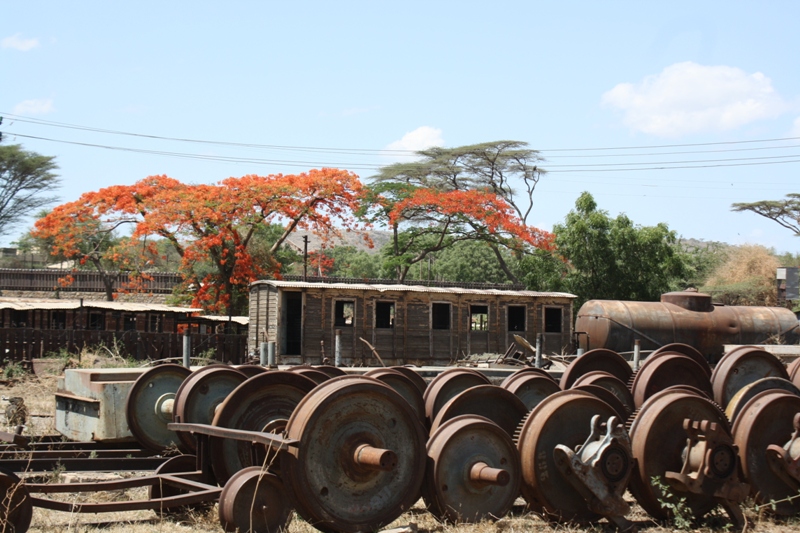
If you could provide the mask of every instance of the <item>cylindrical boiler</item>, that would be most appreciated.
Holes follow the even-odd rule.
[[[750,306],[726,306],[713,304],[710,295],[696,292],[687,291],[662,294],[660,302],[622,301],[614,300],[589,300],[579,309],[575,326],[579,347],[584,349],[605,348],[620,352],[633,350],[635,338],[641,339],[641,349],[653,350],[670,343],[684,343],[695,347],[713,362],[723,355],[723,344],[760,344],[779,341],[788,344],[797,343],[800,336],[797,316],[787,308]]]

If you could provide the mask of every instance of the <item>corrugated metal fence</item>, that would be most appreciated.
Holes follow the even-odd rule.
[[[46,292],[58,290],[64,292],[104,292],[105,288],[101,274],[95,271],[83,270],[20,269],[0,269],[0,290],[21,291],[42,291]],[[146,278],[139,285],[139,292],[143,292],[159,294],[172,294],[173,287],[183,281],[177,273],[153,272],[146,274]],[[128,272],[121,272],[118,279],[115,283],[115,290],[119,290],[128,286],[131,280]],[[72,283],[65,286],[60,281],[68,276],[73,279]]]
[[[182,357],[183,343],[183,335],[175,333],[154,333],[134,331],[119,332],[109,331],[74,330],[41,330],[29,328],[0,328],[0,361],[4,360],[8,362],[25,361],[60,353],[64,350],[72,354],[79,354],[84,348],[93,349],[101,354],[113,354],[138,360],[157,360]],[[192,357],[207,357],[218,361],[242,364],[246,356],[247,336],[230,334],[191,334]]]

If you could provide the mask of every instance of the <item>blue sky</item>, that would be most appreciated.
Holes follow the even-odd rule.
[[[163,173],[186,182],[209,182],[246,174],[292,173],[326,165],[353,170],[365,180],[379,167],[402,157],[382,150],[414,150],[433,145],[455,146],[502,139],[520,140],[541,151],[550,172],[537,187],[531,221],[545,230],[562,221],[582,191],[589,191],[609,214],[625,213],[638,225],[666,223],[683,237],[765,245],[782,251],[800,252],[800,240],[775,223],[749,213],[731,213],[730,203],[783,198],[786,193],[800,192],[800,69],[798,64],[800,3],[796,2],[358,2],[25,2],[4,2],[0,24],[0,111],[4,140],[58,159],[63,185],[58,193],[63,201],[74,200],[83,192]],[[199,143],[114,134],[109,132],[231,143]]]

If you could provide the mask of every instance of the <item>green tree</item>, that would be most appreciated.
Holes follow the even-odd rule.
[[[381,277],[381,259],[380,254],[376,253],[371,254],[363,250],[358,250],[356,247],[348,245],[340,245],[325,250],[325,255],[329,258],[333,260],[333,267],[329,275],[333,277],[353,278],[362,279],[376,279]]]
[[[23,150],[20,145],[6,145],[0,147],[0,235],[5,235],[11,232],[18,222],[58,199],[49,195],[59,184],[58,176],[52,172],[58,168],[52,156],[43,156],[37,153]]]
[[[417,152],[421,159],[413,162],[393,164],[382,168],[373,179],[372,189],[381,200],[377,218],[387,219],[395,204],[408,199],[419,188],[442,192],[465,191],[480,191],[493,194],[502,199],[509,207],[522,226],[527,226],[527,221],[532,209],[532,197],[534,190],[545,170],[541,168],[543,159],[538,152],[527,147],[526,143],[515,141],[496,141],[453,148],[436,147]],[[402,218],[407,224],[406,230],[401,230],[396,220],[392,227],[394,234],[394,246],[390,251],[395,256],[386,258],[394,265],[397,277],[402,279],[411,264],[425,261],[429,253],[440,251],[462,240],[480,240],[488,243],[498,263],[508,279],[520,283],[503,249],[514,249],[518,256],[524,248],[515,238],[486,231],[478,220],[459,221],[460,236],[455,238],[450,224],[454,221],[450,218],[431,220],[432,212],[429,208],[405,212]]]
[[[430,269],[430,278],[439,281],[504,284],[510,282],[497,260],[493,250],[487,243],[476,241],[460,241],[436,253],[427,264],[422,263],[421,274],[419,269],[416,276],[409,276],[428,280]],[[510,255],[507,251],[502,251],[508,263],[513,264]],[[414,269],[410,273],[414,275]]]
[[[542,290],[565,290],[578,296],[576,309],[588,299],[611,299],[649,301],[658,300],[662,293],[676,288],[677,283],[688,275],[686,256],[678,249],[676,234],[663,223],[648,227],[637,226],[624,214],[612,219],[606,211],[600,210],[590,193],[585,192],[577,199],[575,208],[567,215],[565,223],[554,226],[556,252],[551,258],[541,253],[521,261],[531,288]],[[542,283],[550,283],[550,287],[543,287]]]
[[[736,203],[732,204],[732,210],[737,212],[750,211],[774,221],[783,227],[792,231],[796,236],[800,236],[800,193],[791,193],[786,195],[786,199],[777,201],[773,200],[767,200],[750,203]]]

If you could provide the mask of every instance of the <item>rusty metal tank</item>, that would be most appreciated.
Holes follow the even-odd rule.
[[[605,348],[620,352],[631,351],[637,338],[641,340],[641,350],[652,350],[669,343],[684,343],[695,347],[713,362],[723,355],[723,344],[763,344],[779,338],[781,343],[794,344],[798,342],[800,331],[798,319],[792,311],[785,308],[749,306],[728,306],[713,304],[710,295],[691,291],[664,293],[660,302],[622,301],[614,300],[589,300],[579,309],[575,327],[579,347],[586,349]]]

